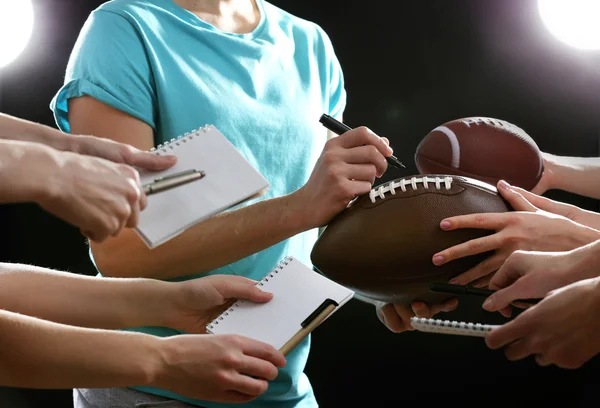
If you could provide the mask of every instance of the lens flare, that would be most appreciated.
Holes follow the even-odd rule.
[[[34,17],[33,8],[31,0],[0,0],[0,68],[4,67],[19,57],[27,45],[31,37],[33,29]]]

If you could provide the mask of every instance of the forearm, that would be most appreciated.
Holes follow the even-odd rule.
[[[5,311],[0,311],[0,385],[12,387],[41,388],[76,388],[80,387],[93,388],[120,387],[151,384],[157,372],[160,340],[151,336],[139,333],[117,332],[73,327],[50,322]]]
[[[556,156],[544,153],[545,163],[551,173],[549,189],[559,189],[583,196],[600,199],[600,158],[594,157],[574,157]]]
[[[72,150],[71,144],[72,139],[61,132],[48,126],[31,122],[0,113],[0,140],[9,140],[40,143],[49,146],[58,150]]]
[[[145,279],[100,279],[26,265],[0,263],[0,308],[11,311],[60,323],[84,327],[112,329],[166,324],[168,307],[177,296],[177,284]]]
[[[222,213],[196,225],[177,237],[150,251],[133,230],[123,231],[119,237],[109,239],[101,244],[91,243],[93,254],[100,271],[104,276],[129,277],[147,277],[159,279],[166,279],[204,273],[236,261],[271,246],[308,229],[305,221],[307,217],[302,208],[296,208],[294,194],[287,196],[263,201],[250,206],[233,211]]]
[[[307,216],[301,212],[308,210],[299,208],[294,194],[287,196],[263,201],[244,208],[219,214],[190,228],[178,236],[150,250],[133,230],[124,230],[118,237],[110,238],[100,244],[90,243],[95,262],[103,276],[124,277],[145,277],[165,279],[204,273],[231,263],[257,252],[313,227],[306,223]],[[133,145],[139,149],[148,150],[154,146],[153,129],[145,123],[93,99],[88,96],[69,100],[69,118],[72,132],[79,134],[92,134],[119,142]]]

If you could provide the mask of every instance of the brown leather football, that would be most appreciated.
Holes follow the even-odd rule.
[[[397,179],[373,188],[370,193],[357,198],[330,222],[313,247],[311,254],[312,265],[322,274],[363,296],[380,301],[408,305],[413,301],[438,302],[453,296],[431,292],[428,285],[433,282],[444,282],[476,265],[491,254],[487,253],[458,259],[441,266],[435,266],[432,261],[433,254],[462,242],[488,235],[494,231],[479,229],[464,229],[445,231],[440,228],[440,223],[445,217],[474,213],[504,212],[512,210],[510,206],[498,193],[495,187],[477,180],[459,176],[443,175],[427,175]]]
[[[480,180],[495,185],[501,179],[527,190],[533,189],[543,174],[543,163],[541,153],[535,141],[522,129],[508,122],[498,119],[482,117],[469,117],[451,121],[435,128],[418,145],[415,156],[416,166],[420,174],[439,174],[460,175]]]

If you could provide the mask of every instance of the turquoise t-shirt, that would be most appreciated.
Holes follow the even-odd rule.
[[[154,129],[155,145],[207,124],[215,125],[270,182],[270,190],[261,200],[290,194],[306,183],[326,141],[327,131],[318,121],[322,112],[339,117],[345,108],[346,96],[342,72],[329,38],[319,26],[290,14],[262,0],[256,0],[260,13],[260,22],[253,32],[246,34],[225,33],[169,0],[114,0],[104,4],[92,13],[83,27],[68,64],[64,85],[50,104],[59,128],[69,133],[68,99],[87,95],[143,121]],[[266,393],[247,405],[251,407],[280,407],[317,406],[309,381],[303,371],[308,357],[310,342],[309,337],[288,356],[288,362]],[[295,236],[248,257],[210,272],[210,274],[234,274],[259,280],[284,258],[290,254],[311,267],[309,254],[317,237],[316,229]],[[157,388],[137,387],[137,389],[207,407],[225,407],[225,404],[191,400]],[[132,329],[165,337],[178,333],[174,330],[162,327],[146,327]]]

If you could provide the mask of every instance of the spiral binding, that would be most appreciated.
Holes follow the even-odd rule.
[[[198,129],[193,130],[163,143],[151,149],[150,152],[160,155],[162,151],[162,153],[169,153],[169,149],[174,150],[178,146],[183,144],[198,136],[200,132],[205,133],[213,127],[212,125],[206,125]]]
[[[375,188],[370,191],[369,196],[372,202],[375,203],[378,197],[382,199],[386,197],[383,195],[389,191],[392,195],[396,194],[395,188],[400,188],[403,193],[407,191],[406,186],[411,185],[413,190],[417,190],[417,184],[423,184],[425,189],[429,189],[429,183],[434,183],[436,189],[440,190],[442,182],[446,189],[450,190],[453,179],[450,177],[414,177],[403,179],[396,181],[392,181],[387,184]]]
[[[422,331],[436,333],[451,334],[473,336],[480,337],[484,337],[494,328],[499,326],[496,325],[492,325],[477,323],[452,321],[446,320],[413,317],[411,319],[411,323],[415,329]]]
[[[258,282],[257,286],[264,286],[266,282],[273,278],[286,266],[290,264],[293,260],[292,256],[287,256],[269,273],[260,281]],[[230,313],[234,312],[235,309],[240,307],[245,301],[244,299],[240,299],[218,317],[206,326],[208,332],[211,332],[219,322],[224,320],[225,317],[229,316]]]

